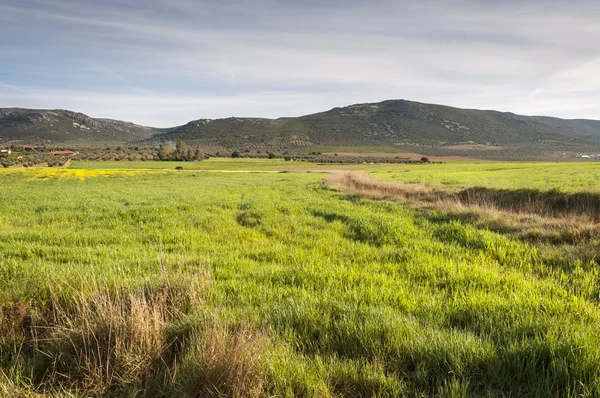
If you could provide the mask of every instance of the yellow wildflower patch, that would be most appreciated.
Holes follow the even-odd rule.
[[[25,169],[21,168],[19,169],[6,169],[0,170],[0,173],[6,174],[19,173],[26,177],[28,181],[53,180],[58,179],[78,179],[82,181],[92,178],[96,178],[118,176],[133,176],[145,173],[151,173],[155,174],[161,171],[139,170],[91,170],[55,168],[35,168]]]

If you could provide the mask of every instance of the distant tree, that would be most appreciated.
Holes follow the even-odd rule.
[[[170,146],[166,144],[162,144],[159,149],[158,152],[158,158],[161,160],[171,160],[172,154],[172,150]]]
[[[431,160],[427,157],[422,157],[420,161],[423,163],[429,163],[430,161]]]
[[[276,155],[274,153],[270,152],[268,154],[268,158],[271,159],[277,158],[276,157]]]
[[[182,139],[178,139],[177,143],[176,144],[176,152],[178,156],[179,160],[185,160],[185,155],[186,157],[188,147]]]
[[[200,146],[197,146],[194,155],[194,160],[200,160],[204,159],[205,155],[204,152]]]
[[[188,146],[186,150],[186,154],[185,155],[184,160],[189,161],[193,160],[194,158],[194,149],[190,146]]]
[[[231,153],[231,157],[234,158],[240,158],[241,156],[239,152],[237,151],[235,151]]]

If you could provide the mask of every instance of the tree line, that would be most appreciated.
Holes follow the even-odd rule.
[[[160,145],[158,152],[158,156],[159,160],[166,161],[199,161],[204,159],[205,155],[203,149],[199,146],[191,146],[186,144],[183,140],[179,139],[176,144],[175,149],[173,149],[171,145],[165,144]]]

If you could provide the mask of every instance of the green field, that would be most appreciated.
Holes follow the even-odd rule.
[[[600,189],[600,163],[550,163],[528,162],[449,162],[445,164],[415,165],[406,165],[398,169],[400,173],[393,170],[373,170],[372,175],[377,178],[406,182],[425,183],[432,186],[441,186],[459,188],[470,186],[482,186],[490,188],[507,189],[532,189],[543,190],[558,189],[571,192],[591,191],[597,193]]]
[[[392,165],[380,163],[345,164],[317,163],[311,162],[285,161],[282,159],[248,159],[213,158],[200,162],[172,162],[150,161],[144,162],[138,161],[134,162],[112,161],[72,161],[69,167],[70,169],[85,170],[130,170],[134,169],[139,170],[147,169],[156,170],[173,170],[177,167],[181,167],[189,170],[224,171],[228,170],[235,171],[319,171],[340,170],[372,170],[390,172],[400,170],[397,165]]]
[[[69,169],[4,169],[0,176],[0,396],[108,396],[423,397],[591,397],[600,396],[600,279],[597,260],[553,258],[534,244],[454,219],[436,218],[398,202],[367,200],[322,186],[322,173],[300,173],[311,164],[214,160],[181,165],[188,170],[174,171],[175,163],[145,162],[74,162]],[[361,165],[320,168],[369,170],[375,178],[459,187],[485,185],[493,188],[586,191],[599,190],[600,164],[450,163],[441,165]],[[216,171],[300,171],[295,173],[230,173]],[[596,237],[586,244],[600,245]]]

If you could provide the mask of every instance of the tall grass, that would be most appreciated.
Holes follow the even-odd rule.
[[[4,198],[0,202],[0,393],[9,396],[318,396],[525,396],[597,396],[600,392],[600,310],[600,281],[596,264],[576,257],[564,258],[514,236],[480,228],[467,220],[387,201],[375,201],[323,188],[321,174],[254,174],[175,172],[116,174],[90,179],[36,179],[20,173],[0,175]]]
[[[578,193],[566,193],[556,189],[546,192],[533,189],[501,190],[477,187],[460,190],[436,189],[424,184],[412,183],[403,183],[374,179],[364,172],[343,173],[338,171],[327,176],[324,181],[325,185],[340,188],[346,191],[366,198],[400,200],[422,207],[429,207],[443,213],[432,216],[443,221],[450,215],[461,220],[502,232],[513,232],[523,239],[535,242],[542,242],[578,244],[592,240],[600,234],[600,194],[584,192]]]

